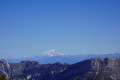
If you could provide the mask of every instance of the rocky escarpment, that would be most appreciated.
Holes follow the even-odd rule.
[[[46,64],[42,65],[40,64],[36,61],[23,61],[20,63],[9,63],[6,61],[2,59],[0,61],[0,75],[3,75],[10,78],[12,80],[44,80],[120,80],[120,58],[93,58],[95,59],[90,59],[70,65],[66,64],[60,64],[59,62],[52,64]]]
[[[6,77],[10,78],[10,80],[20,80],[18,79],[23,80],[27,80],[25,79],[30,80],[52,80],[54,77],[55,76],[60,73],[64,71],[68,66],[68,64],[62,64],[58,62],[53,64],[45,64],[41,65],[36,61],[23,61],[20,63],[9,63],[6,61],[2,59],[0,59],[0,75],[2,75]]]
[[[11,69],[11,79],[16,79],[17,80],[18,78],[32,80],[52,80],[54,77],[55,76],[60,73],[64,71],[68,66],[68,64],[61,64],[57,62],[58,63],[51,64],[47,64],[41,65],[36,61],[23,61],[20,63],[10,63]]]
[[[11,78],[20,77],[24,78],[24,75],[23,75],[27,69],[32,69],[37,67],[38,66],[39,67],[40,66],[38,62],[36,61],[23,61],[20,63],[10,63],[11,69]]]
[[[61,73],[57,76],[56,77],[54,80],[120,80],[120,58],[111,58],[99,59],[95,58],[97,59],[91,59],[80,62],[69,66],[65,71]]]
[[[11,71],[11,70],[10,66],[8,62],[2,59],[0,59],[0,74],[7,77],[10,77]]]

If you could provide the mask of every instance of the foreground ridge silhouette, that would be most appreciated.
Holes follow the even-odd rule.
[[[0,62],[0,74],[4,76],[9,78],[11,80],[120,80],[120,58],[94,58],[92,59],[88,59],[77,63],[71,64],[73,65],[66,64],[62,64],[58,62],[53,64],[40,64],[36,61],[23,61],[19,63],[9,63],[5,60],[1,59]]]

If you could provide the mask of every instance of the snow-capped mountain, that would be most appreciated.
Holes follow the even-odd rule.
[[[43,56],[64,56],[64,54],[55,50],[56,49],[51,49],[51,50],[43,52],[43,53],[40,54]]]
[[[38,61],[40,64],[53,63],[58,62],[63,63],[67,63],[71,64],[76,62],[86,60],[84,59],[97,58],[108,58],[112,57],[116,58],[120,57],[120,53],[110,54],[89,54],[83,55],[85,54],[81,55],[65,55],[62,53],[54,49],[50,49],[52,50],[45,51],[37,55],[38,56],[30,57],[16,58],[2,58],[5,59],[9,62],[20,62],[24,60]]]

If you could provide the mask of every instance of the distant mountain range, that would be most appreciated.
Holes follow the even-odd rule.
[[[108,54],[93,54],[79,55],[65,55],[62,53],[58,52],[54,49],[51,50],[47,51],[46,51],[39,55],[34,57],[19,58],[3,58],[5,59],[9,62],[16,63],[20,62],[24,60],[28,60],[37,61],[41,64],[53,63],[57,62],[64,63],[73,64],[73,63],[81,61],[92,58],[108,58],[112,57],[116,58],[120,57],[120,53]]]
[[[13,80],[120,80],[120,58],[92,58],[94,59],[89,59],[79,62],[75,63],[71,65],[67,64],[62,64],[58,62],[53,64],[40,64],[36,61],[23,61],[19,63],[8,63],[6,60],[0,59],[0,78],[2,77],[5,79],[1,79],[2,80],[9,80],[7,79]],[[6,79],[5,78],[6,76],[8,78]]]

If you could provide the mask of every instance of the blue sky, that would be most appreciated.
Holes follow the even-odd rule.
[[[94,54],[115,53],[120,53],[120,0],[0,0],[0,55],[6,57],[20,57],[33,56],[38,54],[44,51],[52,49],[55,49],[67,55],[84,54]]]

